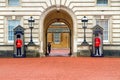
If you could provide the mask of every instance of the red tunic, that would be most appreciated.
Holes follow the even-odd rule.
[[[21,39],[17,39],[16,42],[16,46],[17,48],[21,48],[22,46],[22,40]]]
[[[95,40],[95,47],[99,47],[100,45],[100,38],[96,37]]]

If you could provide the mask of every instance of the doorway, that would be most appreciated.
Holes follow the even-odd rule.
[[[75,48],[75,42],[73,42],[74,38],[73,38],[75,34],[73,36],[74,31],[73,33],[74,30],[72,29],[74,28],[73,25],[73,21],[71,15],[67,14],[69,13],[63,10],[62,9],[58,10],[54,9],[56,10],[53,10],[46,14],[46,15],[43,21],[43,27],[42,31],[43,29],[43,34],[41,38],[43,41],[43,47],[41,49],[43,48],[43,51],[46,56],[47,52],[47,46],[48,42],[51,42],[52,46],[52,47],[54,50],[55,53],[55,49],[60,49],[64,48],[69,49],[67,53],[67,55],[69,54],[70,56],[73,55],[73,48]],[[61,44],[65,43],[61,41],[60,43],[60,40],[65,40],[63,38],[66,38],[66,43],[67,44],[64,44],[64,46]],[[50,32],[50,30],[54,30],[58,32]],[[61,25],[59,27],[59,28],[54,25]],[[64,53],[64,51],[60,50],[62,51],[58,51]],[[64,56],[60,54],[60,55],[58,54],[58,56]],[[64,29],[63,29],[63,25],[67,27],[64,27]],[[54,29],[53,27],[54,26]],[[59,32],[60,31],[62,32]],[[64,34],[64,37],[63,36]],[[48,39],[49,38],[51,39]],[[75,49],[74,50],[75,52]]]
[[[55,22],[50,25],[49,26],[47,30],[47,46],[49,42],[51,45],[51,51],[49,55],[50,56],[69,56],[71,52],[69,51],[71,50],[70,47],[70,41],[71,43],[70,38],[71,40],[70,35],[70,30],[68,26],[63,22]],[[49,53],[48,50],[48,46],[47,49],[47,53]]]

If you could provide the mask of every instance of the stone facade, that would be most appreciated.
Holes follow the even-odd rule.
[[[13,44],[14,42],[8,40],[8,20],[20,20],[20,25],[24,27],[25,29],[25,44],[27,45],[30,39],[30,30],[28,24],[28,18],[31,16],[33,16],[35,20],[35,23],[33,31],[33,40],[37,46],[39,46],[37,50],[38,50],[39,53],[43,53],[44,54],[46,50],[44,45],[46,45],[46,42],[44,36],[45,36],[44,33],[46,31],[47,27],[45,29],[45,26],[48,26],[50,22],[47,22],[47,20],[50,21],[49,18],[52,20],[52,19],[56,19],[61,18],[61,22],[62,21],[69,25],[72,32],[71,33],[71,46],[72,51],[71,51],[73,55],[77,55],[78,49],[79,49],[78,45],[82,44],[84,32],[83,31],[81,19],[84,15],[85,16],[88,18],[88,23],[86,31],[86,39],[89,44],[92,45],[92,29],[96,24],[96,19],[100,19],[102,20],[107,19],[108,21],[108,39],[107,41],[103,41],[105,53],[107,54],[107,51],[109,55],[109,50],[113,51],[117,50],[119,53],[120,47],[120,0],[108,0],[108,2],[107,6],[97,6],[97,0],[19,0],[19,6],[9,6],[8,4],[8,0],[0,0],[0,51],[14,50],[13,49]],[[58,15],[51,15],[55,13],[55,11],[58,11],[63,12],[60,17],[55,17]],[[64,18],[66,21],[66,22],[63,20]],[[56,20],[52,21],[55,22],[55,21]]]

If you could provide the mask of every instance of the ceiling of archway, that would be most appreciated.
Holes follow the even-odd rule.
[[[55,22],[64,22],[67,26],[68,24],[69,28],[72,28],[73,22],[71,16],[65,11],[61,10],[57,11],[58,10],[54,10],[50,12],[50,14],[49,12],[45,18],[44,23],[44,25],[45,29],[44,27],[45,31],[49,26],[50,25]]]

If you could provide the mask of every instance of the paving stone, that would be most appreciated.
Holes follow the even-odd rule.
[[[43,58],[0,58],[0,80],[120,80],[120,58],[100,58],[82,57],[45,57]]]

